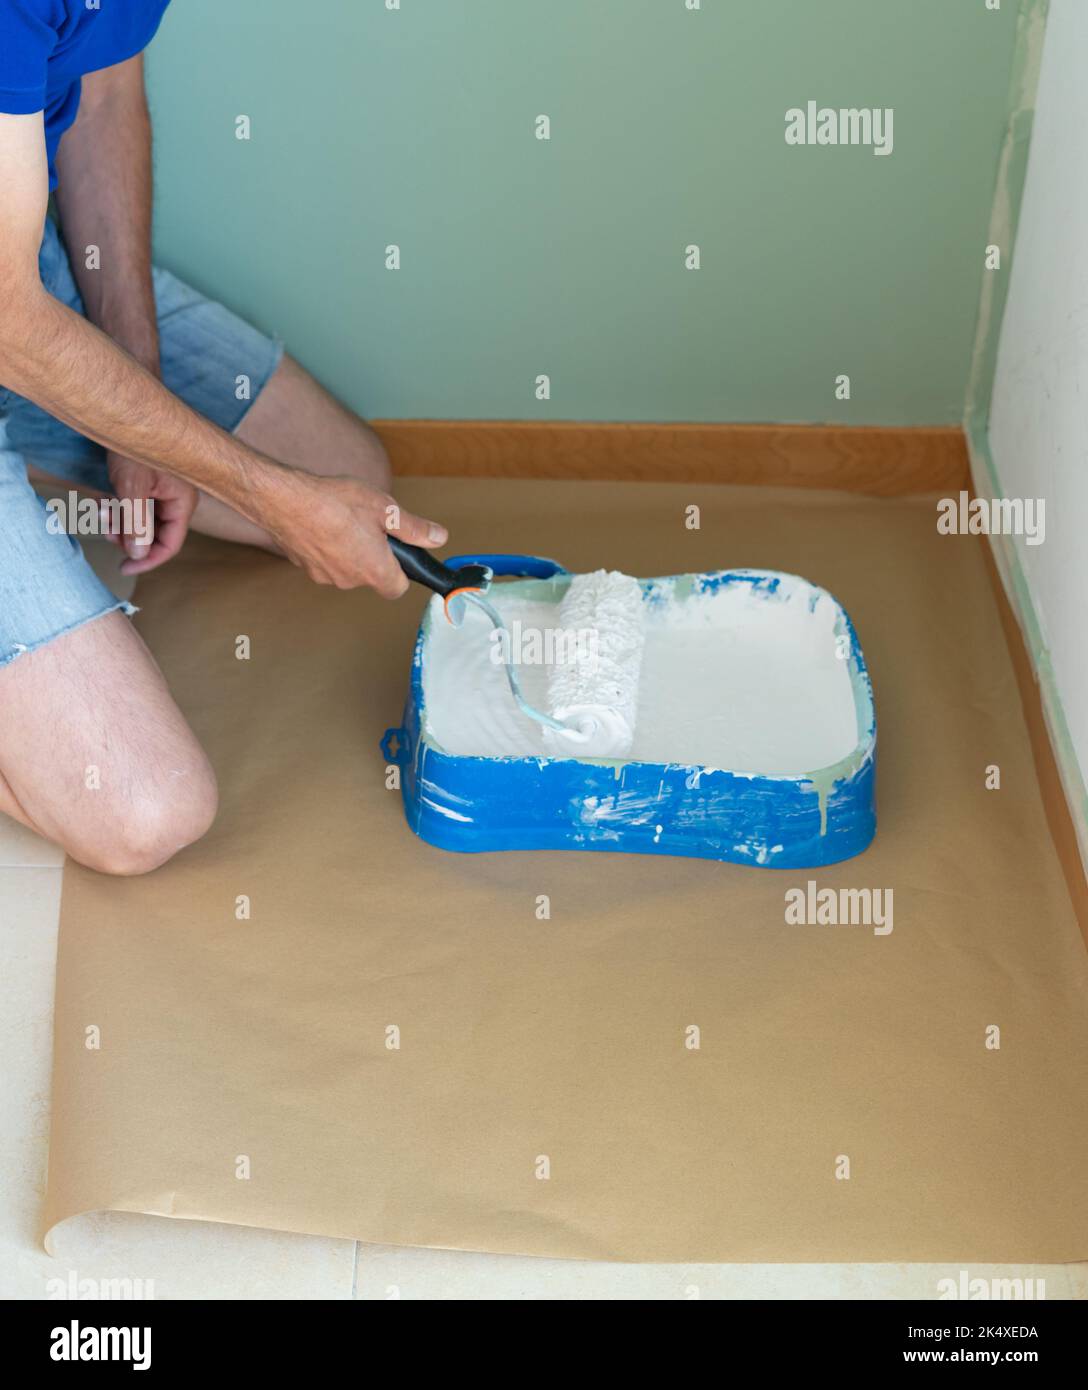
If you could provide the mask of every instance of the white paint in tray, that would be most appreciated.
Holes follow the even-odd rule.
[[[829,767],[853,753],[865,731],[859,730],[848,663],[838,653],[842,611],[828,593],[797,577],[782,575],[775,591],[741,582],[702,592],[690,591],[690,581],[656,581],[654,591],[666,600],[643,604],[645,631],[634,740],[628,760],[701,766],[751,774],[798,775]],[[502,666],[492,660],[491,626],[483,615],[470,607],[463,628],[452,628],[435,598],[421,668],[428,737],[447,753],[464,756],[560,757],[542,729],[514,706]],[[517,587],[496,584],[489,597],[514,635],[513,654],[548,657],[547,633],[557,628],[558,602],[518,596]],[[547,710],[548,660],[540,664],[519,663],[518,672],[527,701]]]

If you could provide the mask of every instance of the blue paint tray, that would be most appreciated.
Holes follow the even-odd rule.
[[[753,766],[750,750],[745,767],[727,766],[729,758],[692,757],[691,733],[678,757],[671,757],[670,719],[656,719],[660,750],[651,757],[641,755],[619,760],[558,756],[546,751],[476,754],[436,731],[441,692],[429,687],[428,662],[438,642],[450,640],[437,598],[427,607],[417,636],[403,724],[387,731],[380,745],[388,761],[399,765],[405,815],[412,831],[432,845],[459,852],[569,849],[688,856],[792,870],[832,864],[861,853],[873,839],[876,732],[872,688],[855,631],[845,611],[829,593],[795,577],[763,571],[739,570],[641,580],[648,627],[663,605],[685,605],[679,621],[703,621],[705,613],[744,612],[750,641],[785,616],[775,605],[794,604],[790,619],[799,637],[781,657],[788,663],[778,686],[837,756],[818,766],[784,767],[778,740],[789,741],[791,717],[766,730],[766,767]],[[497,576],[521,576],[494,586],[491,598],[500,606],[535,605],[536,612],[556,611],[572,576],[554,561],[518,555],[474,555],[452,558],[449,564],[487,563]],[[842,671],[835,745],[828,744],[820,717],[812,718],[808,696],[818,685],[808,664],[818,658],[827,677],[829,642]],[[716,693],[698,689],[699,699],[728,733],[729,708],[714,714]],[[699,642],[740,642],[736,631],[711,626]],[[640,699],[651,680],[648,637]],[[751,659],[740,643],[735,656],[739,664]]]

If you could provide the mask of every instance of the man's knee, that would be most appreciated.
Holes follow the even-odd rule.
[[[177,853],[202,837],[214,822],[218,804],[215,778],[209,766],[139,793],[114,816],[106,816],[98,824],[93,839],[66,846],[67,852],[81,863],[102,873],[127,876],[144,874],[162,866]]]
[[[387,452],[380,438],[374,430],[364,422],[360,421],[360,436],[359,447],[347,460],[350,473],[380,491],[390,491],[392,484],[392,471]]]

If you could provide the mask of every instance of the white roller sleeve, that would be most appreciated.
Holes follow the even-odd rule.
[[[547,741],[558,752],[604,757],[624,755],[630,749],[634,736],[644,639],[642,592],[636,579],[620,573],[601,570],[574,577],[559,608],[554,660],[548,674],[548,710],[554,717],[573,726],[569,731],[545,730]]]

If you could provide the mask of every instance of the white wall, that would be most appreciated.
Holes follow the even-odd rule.
[[[1051,0],[1027,174],[1008,299],[1001,331],[989,435],[994,465],[1004,496],[1045,498],[1046,532],[1044,544],[1032,546],[1019,537],[1015,543],[1082,776],[1088,776],[1088,74],[1088,0]]]

